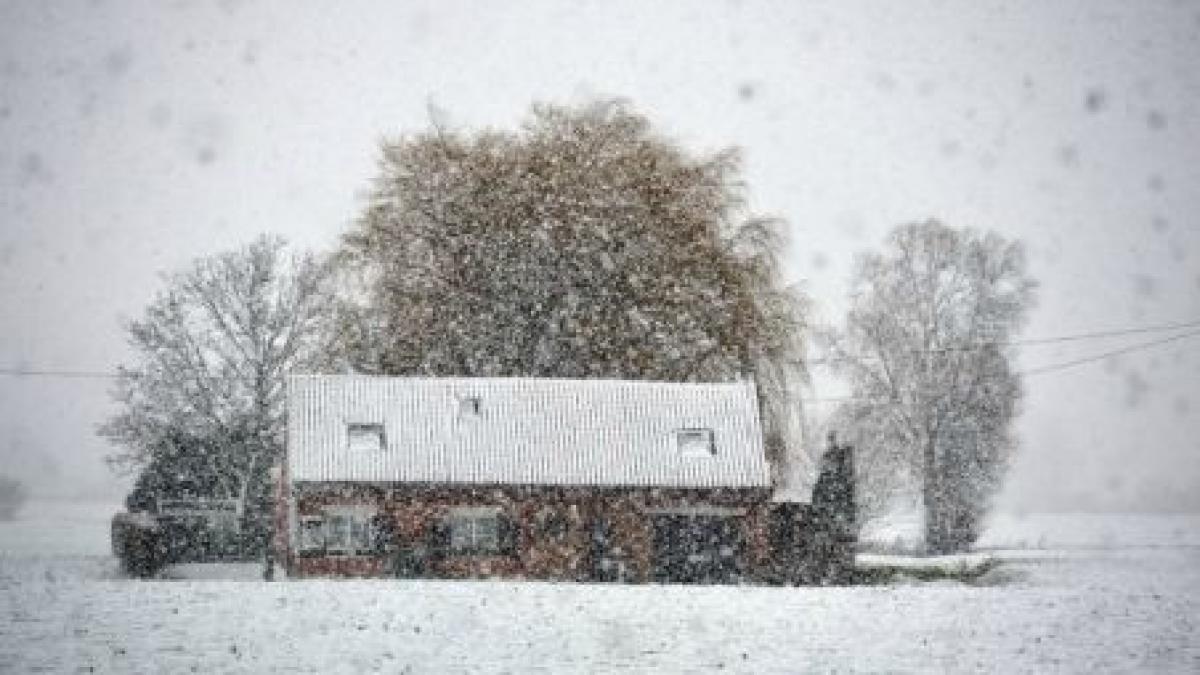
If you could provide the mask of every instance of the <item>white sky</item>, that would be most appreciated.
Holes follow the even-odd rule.
[[[381,137],[426,126],[429,102],[446,110],[457,127],[514,126],[534,100],[572,102],[596,95],[627,96],[667,134],[696,151],[741,146],[754,209],[786,217],[794,234],[789,276],[806,284],[823,319],[838,319],[854,251],[878,245],[887,229],[902,221],[935,216],[953,224],[989,228],[1027,241],[1042,297],[1025,335],[1032,338],[1200,319],[1200,2],[688,2],[514,3],[30,2],[0,4],[0,367],[105,370],[128,357],[118,319],[137,315],[158,285],[157,274],[272,230],[307,248],[328,248],[360,208]],[[1104,362],[1032,378],[1020,427],[1023,446],[1003,501],[1010,507],[1046,509],[1200,508],[1200,337]],[[0,377],[0,470],[26,477],[41,494],[118,496],[121,486],[100,463],[107,447],[92,433],[107,407],[103,380]],[[1020,357],[1027,367],[1066,361],[1156,336],[1030,348]],[[819,378],[817,395],[837,393]]]

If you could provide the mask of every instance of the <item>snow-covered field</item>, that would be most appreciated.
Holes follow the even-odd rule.
[[[845,588],[672,587],[480,582],[315,581],[269,583],[247,580],[194,580],[203,570],[178,570],[187,580],[136,581],[121,579],[107,551],[107,510],[97,506],[34,508],[35,517],[0,525],[0,672],[226,672],[297,671],[318,672],[603,671],[688,672],[724,669],[739,672],[881,671],[1110,672],[1200,672],[1200,516],[1035,516],[997,521],[983,544],[1005,562],[976,586],[945,582]],[[254,578],[243,569],[232,576]]]

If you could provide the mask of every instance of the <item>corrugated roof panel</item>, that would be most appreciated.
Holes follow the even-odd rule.
[[[502,378],[394,378],[335,375],[297,375],[289,378],[289,471],[294,481],[434,482],[687,487],[769,487],[770,475],[763,449],[756,394],[752,383],[691,384],[635,381]],[[675,431],[687,428],[712,428],[718,451],[711,457],[681,457],[676,444]],[[383,451],[351,452],[346,445],[348,423],[382,423],[387,445]],[[463,397],[480,397],[479,415],[464,410]]]

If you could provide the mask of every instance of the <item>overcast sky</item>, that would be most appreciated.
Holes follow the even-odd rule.
[[[430,102],[444,109],[454,127],[514,127],[533,101],[578,102],[594,96],[626,96],[666,134],[698,152],[740,146],[754,210],[786,217],[794,238],[787,274],[805,285],[822,321],[839,318],[854,252],[878,245],[891,225],[931,216],[1024,239],[1042,289],[1026,335],[1030,339],[1200,320],[1200,2],[641,2],[555,3],[29,2],[0,3],[0,368],[107,371],[128,358],[119,319],[136,315],[159,286],[158,274],[270,230],[304,248],[328,249],[360,210],[382,137],[426,127]],[[1011,509],[1200,509],[1200,337],[1122,356],[1031,378],[1020,428],[1022,446],[1002,502]],[[0,376],[0,472],[21,475],[41,494],[119,499],[123,485],[101,463],[107,448],[92,432],[107,411],[105,380]],[[1136,335],[1026,349],[1019,358],[1028,369],[1100,353],[1163,335]],[[835,391],[818,377],[814,395]]]

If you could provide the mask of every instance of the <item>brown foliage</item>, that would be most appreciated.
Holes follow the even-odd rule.
[[[778,282],[777,256],[782,248],[782,222],[746,215],[737,153],[729,150],[698,158],[652,132],[648,121],[620,101],[602,101],[578,107],[536,105],[520,131],[463,133],[435,124],[428,131],[384,142],[379,172],[364,213],[344,239],[340,257],[347,290],[332,365],[381,374],[448,376],[521,376],[716,381],[751,375],[757,379],[771,420],[787,414],[788,382],[802,377],[803,296]]]

